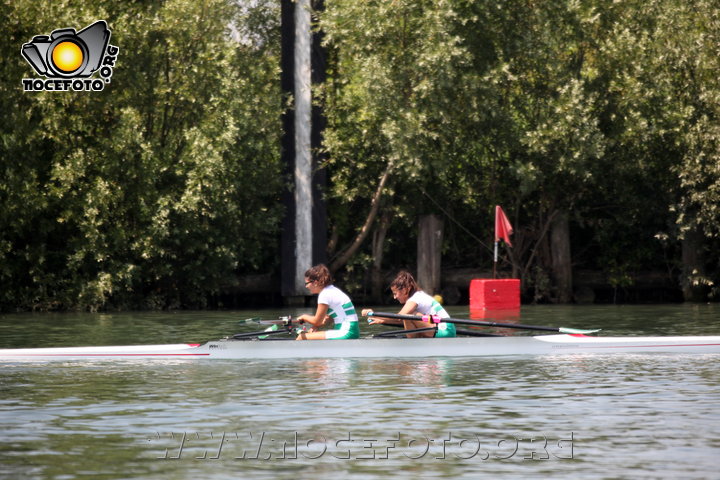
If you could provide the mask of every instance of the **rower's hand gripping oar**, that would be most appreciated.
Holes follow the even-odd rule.
[[[579,329],[564,327],[553,327],[506,323],[464,319],[446,318],[441,318],[436,315],[425,315],[421,316],[396,314],[380,312],[368,312],[367,317],[377,317],[406,320],[422,321],[436,324],[442,322],[466,325],[484,326],[509,328],[530,330],[549,331],[567,334],[588,334],[598,332],[600,329]]]

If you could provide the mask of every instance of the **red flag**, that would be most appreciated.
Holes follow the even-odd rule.
[[[501,238],[508,246],[512,246],[509,236],[513,233],[513,228],[501,207],[496,205],[495,232],[495,242],[498,242]]]

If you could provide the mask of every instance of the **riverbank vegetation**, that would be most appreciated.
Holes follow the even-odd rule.
[[[711,0],[650,0],[609,3],[596,0],[481,2],[463,0],[377,1],[325,0],[325,9],[314,16],[328,55],[326,84],[314,86],[315,100],[327,117],[322,168],[327,169],[328,258],[349,291],[379,295],[370,285],[383,272],[415,266],[418,218],[429,213],[443,218],[443,266],[491,268],[494,205],[502,205],[515,228],[512,249],[506,249],[499,268],[502,275],[520,277],[529,301],[571,302],[575,297],[573,270],[591,271],[615,288],[630,287],[640,274],[660,271],[692,300],[715,299],[720,270],[720,57],[720,13]],[[238,285],[240,276],[278,273],[282,190],[288,186],[280,164],[281,115],[290,100],[280,92],[279,2],[261,0],[248,5],[223,0],[111,3],[94,5],[8,0],[0,16],[6,31],[0,40],[5,52],[0,69],[0,310],[199,307]],[[22,79],[35,74],[19,53],[22,44],[58,28],[87,26],[100,18],[107,21],[119,53],[112,80],[102,92],[22,92]],[[350,257],[343,255],[372,211],[371,233]]]

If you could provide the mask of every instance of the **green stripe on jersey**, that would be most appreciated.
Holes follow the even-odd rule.
[[[351,301],[347,303],[342,305],[343,310],[344,308],[344,313],[347,315],[355,315],[356,313],[355,309]]]
[[[433,300],[431,304],[431,313],[434,314],[435,314],[442,310],[443,308],[441,304],[435,300]]]

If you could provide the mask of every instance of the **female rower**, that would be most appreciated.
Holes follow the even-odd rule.
[[[307,322],[312,325],[310,332],[301,332],[295,340],[336,339],[354,339],[359,338],[359,327],[357,314],[350,298],[341,290],[333,285],[331,275],[327,267],[323,263],[309,268],[305,273],[305,286],[313,295],[318,294],[318,302],[315,314],[303,314],[295,320],[301,323]],[[328,324],[330,320],[334,321],[334,329],[319,331],[317,329]]]
[[[399,302],[404,304],[399,314],[408,315],[434,315],[443,318],[449,318],[449,314],[433,297],[421,290],[411,273],[407,271],[400,271],[390,286],[394,298]],[[408,334],[408,338],[425,337],[456,337],[456,330],[454,324],[443,322],[439,322],[435,331],[420,332]],[[419,320],[403,320],[402,326],[407,330],[431,327],[433,325]],[[398,324],[397,320],[372,317],[370,324]],[[370,309],[364,309],[361,314],[365,316],[373,311]]]

